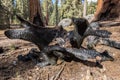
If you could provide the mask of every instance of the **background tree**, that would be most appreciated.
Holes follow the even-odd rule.
[[[58,0],[55,0],[55,23],[57,26],[58,22],[58,14],[59,16],[58,11]]]
[[[118,19],[120,18],[120,0],[98,0],[97,9],[95,15],[95,19],[94,17],[93,21],[104,20]]]
[[[6,9],[6,12],[8,12],[8,14],[7,15],[9,15],[8,19],[9,18],[10,21],[10,24],[15,24],[18,23],[15,17],[16,12],[18,14],[22,16],[26,19],[28,18],[28,0],[9,0],[8,2],[7,0],[1,0],[1,5],[3,7],[3,9]],[[9,12],[11,12],[9,13]],[[10,14],[10,13],[12,13]],[[12,14],[12,15],[11,15]]]
[[[58,3],[60,3],[58,1],[60,0],[55,0],[55,2],[53,6],[53,11],[50,17],[51,17],[50,20],[51,24],[53,25],[57,25],[59,21],[59,16],[60,16],[59,12],[61,12],[57,9],[59,9]]]
[[[11,0],[8,1],[4,0],[0,0],[0,29],[2,29],[9,28],[11,23],[13,22],[12,18],[13,18],[5,9],[4,11],[3,5],[6,5],[6,8],[7,6],[9,11],[13,11],[13,1]]]
[[[34,21],[35,21],[35,24],[39,25],[39,26],[45,26],[44,22],[43,22],[43,15],[42,15],[41,5],[40,5],[40,0],[29,0],[29,9],[30,9],[30,21],[34,23]],[[36,21],[39,21],[36,23]],[[36,20],[36,21],[35,21]]]
[[[87,1],[87,15],[91,14],[95,14],[93,13],[97,10],[96,9],[97,2],[92,1],[88,3]]]
[[[52,0],[42,0],[41,2],[42,8],[42,12],[44,16],[44,21],[47,21],[45,22],[47,25],[51,25],[51,14],[52,16],[54,6]]]
[[[60,20],[64,18],[79,17],[83,17],[83,7],[82,0],[53,0],[55,1],[51,0],[8,0],[10,1],[4,0],[0,0],[2,5],[4,5],[12,14],[16,14],[16,13],[25,18],[26,19],[30,19],[30,21],[36,24],[40,22],[41,23],[37,25],[43,26],[48,25],[57,25]],[[19,24],[19,23],[15,16],[13,15],[11,16],[8,12],[4,13],[4,11],[0,13],[1,16],[3,14],[5,17],[2,16],[1,18],[3,18],[2,22],[6,24],[7,21],[7,23],[8,24]],[[87,3],[87,14],[85,15],[93,14],[95,11],[96,7],[96,3],[94,2],[88,3],[87,1],[86,5]],[[39,21],[36,23],[34,22]],[[7,20],[5,21],[3,21],[3,20]]]
[[[30,18],[29,17],[29,11],[28,0],[14,0],[14,11],[13,11],[15,15],[17,13],[18,14],[26,19]],[[15,16],[12,17],[14,17],[13,21],[14,19],[14,23],[18,23],[18,21]]]
[[[74,17],[72,16],[77,17],[82,17],[82,9],[83,11],[82,7],[83,9],[81,0],[66,0],[62,3],[61,8],[61,17],[63,18]]]
[[[8,0],[1,0],[1,5],[5,5],[9,11],[14,12],[14,1],[12,0],[6,1]],[[13,22],[13,16],[12,16],[7,12],[4,14],[8,15],[7,18],[9,24],[12,24]]]
[[[83,17],[85,17],[87,13],[87,0],[84,0],[83,11]]]

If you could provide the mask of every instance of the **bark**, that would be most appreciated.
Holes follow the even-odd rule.
[[[29,4],[30,12],[30,21],[34,23],[35,24],[40,25],[38,26],[43,26],[44,28],[45,25],[43,19],[43,17],[42,12],[40,4],[40,0],[29,0]],[[37,21],[39,22],[36,22]]]
[[[58,23],[58,0],[56,0],[55,3],[55,15],[56,19],[55,17],[56,21],[55,19],[56,23],[55,21],[57,27]]]
[[[84,0],[84,4],[83,11],[83,17],[85,17],[87,12],[87,0]]]
[[[46,25],[48,25],[49,19],[49,15],[48,6],[48,2],[47,0],[46,10],[47,8],[46,17]]]
[[[106,20],[111,20],[120,19],[120,0],[98,0],[97,8],[94,19],[93,20],[93,21]]]

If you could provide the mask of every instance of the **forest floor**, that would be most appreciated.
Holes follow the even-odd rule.
[[[97,51],[103,52],[104,50],[108,50],[109,53],[113,56],[115,60],[112,62],[110,61],[102,62],[103,68],[96,67],[95,64],[86,62],[73,62],[75,61],[69,62],[65,62],[61,64],[53,66],[49,66],[41,68],[37,66],[32,62],[23,62],[17,61],[17,56],[21,54],[27,54],[31,48],[36,47],[35,45],[29,42],[20,40],[13,40],[9,39],[3,35],[4,31],[0,31],[0,47],[3,47],[4,51],[3,53],[0,53],[0,80],[120,80],[120,50],[118,49],[113,48],[106,46],[100,45],[100,44],[96,46]],[[115,26],[113,27],[109,27],[101,28],[107,30],[113,33],[111,37],[112,40],[119,41],[120,43],[120,26]]]

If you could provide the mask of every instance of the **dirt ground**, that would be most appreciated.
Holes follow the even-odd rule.
[[[4,49],[4,53],[1,53],[0,56],[0,80],[120,80],[120,50],[118,49],[113,48],[106,46],[100,45],[100,44],[96,46],[96,49],[101,52],[105,50],[109,50],[107,51],[116,59],[112,62],[110,61],[102,62],[103,68],[96,67],[94,63],[86,62],[73,62],[75,61],[69,62],[65,62],[61,64],[53,66],[48,66],[43,68],[39,68],[41,67],[35,65],[35,63],[31,62],[21,62],[17,61],[17,56],[20,54],[27,54],[31,48],[36,47],[35,45],[26,41],[18,40],[11,40],[4,36],[3,32],[5,31],[0,31],[0,47],[3,47]],[[115,40],[120,42],[120,26],[113,26],[115,27],[109,27],[103,28],[101,29],[105,29],[113,33],[111,37],[112,40]]]

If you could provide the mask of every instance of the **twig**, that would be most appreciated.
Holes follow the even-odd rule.
[[[48,79],[46,80],[49,80],[49,73],[48,75]]]
[[[63,71],[66,64],[64,64],[62,68],[60,70],[56,75],[52,76],[50,80],[57,80],[60,76],[62,72]]]

